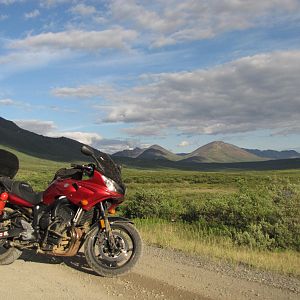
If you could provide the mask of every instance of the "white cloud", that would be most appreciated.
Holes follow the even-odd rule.
[[[102,138],[98,133],[90,132],[70,131],[68,132],[55,132],[48,134],[49,136],[56,137],[61,137],[61,136],[76,140],[84,144],[90,145],[93,146],[93,145],[101,140],[102,140]]]
[[[35,132],[35,133],[39,134],[46,135],[50,132],[51,132],[57,128],[53,121],[49,121],[33,120],[14,120],[15,123],[20,127],[29,131]]]
[[[179,143],[178,146],[181,147],[186,147],[190,145],[191,144],[187,141],[183,141]]]
[[[72,57],[73,54],[68,50],[52,51],[48,51],[44,49],[40,49],[40,51],[23,50],[17,51],[13,51],[7,54],[0,57],[0,66],[1,70],[0,79],[13,73],[45,66],[49,64],[49,63],[53,61],[60,60]]]
[[[8,19],[9,16],[8,15],[0,14],[0,21],[4,21],[4,20]]]
[[[141,136],[145,137],[150,136],[163,136],[164,134],[164,130],[168,127],[163,124],[145,124],[142,126],[136,126],[122,129],[122,132],[124,132],[131,136]],[[136,117],[136,119],[132,118],[131,121],[132,122],[138,122],[141,120]]]
[[[33,120],[14,120],[15,123],[20,127],[35,133],[50,137],[64,137],[72,139],[93,147],[107,153],[114,153],[126,149],[132,149],[141,145],[139,142],[135,140],[106,139],[102,137],[99,133],[93,132],[71,131],[59,131],[57,125],[53,121]],[[1,106],[1,99],[0,104]]]
[[[103,139],[93,144],[93,147],[107,153],[114,153],[119,151],[133,149],[140,146],[140,144],[138,141],[132,140],[109,139],[108,139]]]
[[[287,19],[292,15],[299,15],[300,2],[296,0],[288,0],[284,1],[274,0],[255,1],[247,0],[226,0],[222,1],[214,0],[205,0],[201,1],[189,0],[182,1],[178,0],[169,0],[141,1],[129,0],[125,2],[121,0],[111,0],[109,8],[114,21],[120,24],[127,24],[149,36],[152,46],[157,47],[188,41],[210,38],[226,31],[239,30],[257,26],[265,22],[267,24],[275,21],[277,17],[282,17],[283,14]]]
[[[17,125],[22,128],[41,135],[52,137],[65,137],[76,140],[82,143],[93,146],[99,142],[103,138],[98,133],[92,132],[70,131],[58,131],[57,126],[53,121],[33,120],[13,120]]]
[[[51,93],[55,96],[64,98],[68,97],[72,97],[85,99],[97,97],[101,96],[110,97],[111,95],[116,93],[116,92],[113,87],[106,85],[102,84],[98,84],[96,85],[82,85],[78,87],[66,87],[56,88],[52,89]]]
[[[31,19],[36,17],[40,15],[40,11],[37,9],[36,9],[32,11],[24,14],[25,19]]]
[[[98,85],[90,85],[73,88],[71,95],[78,92],[81,97],[95,95],[106,98],[111,103],[109,107],[106,106],[107,115],[104,121],[109,122],[122,122],[136,125],[123,130],[132,135],[160,135],[165,134],[166,129],[176,129],[178,133],[193,134],[223,134],[254,131],[259,130],[270,130],[275,134],[290,132],[300,132],[300,97],[299,75],[300,71],[300,51],[283,51],[246,57],[206,70],[197,70],[189,72],[165,73],[143,76],[147,83],[130,88],[101,93]]]
[[[32,108],[31,104],[28,103],[23,101],[19,101],[14,99],[8,98],[4,98],[0,99],[0,106],[14,106],[16,108],[24,110],[32,109]],[[36,105],[35,108],[37,108]]]
[[[46,49],[49,51],[70,49],[74,50],[95,51],[99,51],[103,49],[119,49],[128,48],[129,42],[135,40],[137,36],[136,32],[132,30],[126,30],[120,27],[99,31],[86,31],[78,30],[64,31],[55,33],[49,32],[27,37],[24,39],[14,40],[9,43],[8,47],[12,49],[30,49],[38,51],[42,49]]]
[[[40,6],[44,7],[48,7],[48,8],[58,5],[66,3],[70,3],[74,0],[41,0],[40,2]]]
[[[26,0],[0,0],[0,4],[9,5],[16,3],[24,2]]]
[[[140,42],[145,43],[153,47],[160,47],[184,42],[211,38],[224,32],[247,29],[253,27],[269,25],[283,19],[291,21],[294,17],[299,18],[300,1],[296,0],[284,0],[286,1],[274,0],[255,1],[247,0],[200,0],[202,1],[188,0],[183,1],[177,0],[163,0],[145,1],[129,0],[125,1],[121,0],[109,0],[105,1],[98,6],[88,5],[87,2],[71,0],[44,0],[39,2],[42,7],[51,7],[63,4],[70,4],[71,8],[69,9],[73,14],[90,17],[89,21],[104,23],[108,26],[121,26],[132,32],[139,32],[143,38]],[[81,42],[87,46],[80,46],[79,42],[69,43],[71,42],[62,43],[61,39],[68,39],[67,35],[60,36],[58,32],[54,38],[50,32],[39,35],[39,46],[41,45],[40,41],[43,40],[42,45],[48,39],[47,45],[51,44],[53,48],[62,47],[69,47],[77,49],[84,49],[89,48],[84,41]],[[0,3],[9,5],[24,0],[0,0]],[[76,39],[76,33],[82,36],[79,31],[74,30],[69,39]],[[71,21],[73,28],[79,28],[78,21],[75,17],[75,23]],[[125,44],[128,46],[136,37],[136,33],[134,38],[130,37]],[[35,10],[32,14],[28,14],[28,18],[36,16],[38,10]],[[119,48],[124,46],[123,39],[117,42]],[[115,40],[116,32],[111,32],[110,39]],[[112,41],[113,48],[115,48],[116,41]],[[91,37],[92,43],[95,38],[95,34]],[[25,42],[33,42],[32,37],[28,37],[32,39]],[[37,46],[37,39],[33,40]],[[55,43],[51,42],[56,38]],[[95,48],[99,48],[98,44]]]
[[[8,106],[11,105],[15,105],[16,103],[15,101],[9,98],[4,98],[6,99],[0,99],[0,105]]]
[[[75,57],[79,57],[89,52],[99,52],[104,49],[128,49],[130,42],[136,38],[136,32],[118,27],[101,31],[84,31],[78,30],[68,31],[64,31],[56,33],[49,32],[36,35],[30,35],[23,39],[13,40],[6,40],[2,42],[7,50],[7,54],[0,55],[0,64],[1,70],[0,79],[12,73],[36,68],[46,66],[51,62],[66,59],[71,59]]]
[[[79,4],[76,4],[78,5],[72,7],[71,10],[72,13],[81,15],[82,16],[89,16],[95,14],[97,11],[95,7],[93,6],[86,5],[83,3]]]

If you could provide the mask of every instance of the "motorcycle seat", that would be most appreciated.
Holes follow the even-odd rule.
[[[9,192],[21,198],[34,205],[36,205],[43,201],[43,192],[39,192],[39,193],[33,191],[32,187],[27,183],[26,182],[10,180],[12,179],[5,177],[0,177],[0,185],[2,184]]]

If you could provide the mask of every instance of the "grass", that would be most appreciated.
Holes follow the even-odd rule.
[[[288,250],[282,251],[260,251],[246,247],[238,247],[233,245],[230,239],[224,237],[220,237],[203,235],[197,227],[186,224],[171,223],[163,220],[151,219],[136,219],[135,223],[142,235],[144,242],[164,248],[180,250],[188,254],[203,256],[213,260],[220,260],[230,262],[234,264],[245,264],[249,266],[263,270],[277,272],[283,274],[291,275],[296,277],[300,277],[300,253],[295,251]]]
[[[146,219],[136,219],[135,223],[141,232],[143,239],[148,243],[172,249],[177,249],[193,255],[203,255],[211,258],[229,261],[235,264],[241,263],[265,270],[269,270],[300,277],[300,258],[299,251],[288,249],[273,249],[272,251],[250,246],[239,246],[227,235],[220,232],[216,232],[208,226],[208,230],[204,230],[198,223],[184,223],[179,218],[187,207],[200,207],[212,203],[217,204],[222,200],[239,195],[241,186],[255,192],[258,186],[276,185],[278,181],[284,180],[300,188],[300,170],[268,171],[238,171],[208,172],[186,171],[166,169],[147,170],[123,168],[123,177],[127,187],[127,200],[121,208],[124,212],[127,204],[135,198],[137,193],[141,191],[146,195],[151,193],[163,197],[164,202],[161,208],[166,216],[163,220],[154,216],[150,208]],[[57,170],[64,167],[69,167],[70,163],[61,163],[35,158],[19,152],[12,150],[18,157],[20,161],[20,169],[16,179],[29,182],[37,192],[46,188]],[[288,215],[297,211],[300,206],[299,198],[295,205],[288,208]],[[293,222],[299,224],[299,220],[293,218]]]

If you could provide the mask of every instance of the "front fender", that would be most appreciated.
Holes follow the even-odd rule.
[[[128,223],[133,224],[135,223],[131,220],[127,218],[115,216],[110,216],[112,217],[108,217],[110,224],[119,223]]]

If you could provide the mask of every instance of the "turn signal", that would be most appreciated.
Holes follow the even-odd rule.
[[[8,197],[8,193],[7,192],[3,192],[2,194],[1,192],[0,199],[0,200],[5,201],[7,201]]]
[[[115,208],[109,208],[108,211],[108,213],[114,215],[116,212]]]
[[[80,201],[82,202],[81,203],[83,206],[88,205],[89,201],[88,203],[88,200],[84,199]]]
[[[105,221],[102,219],[100,219],[100,225],[101,229],[104,229],[105,227]]]

